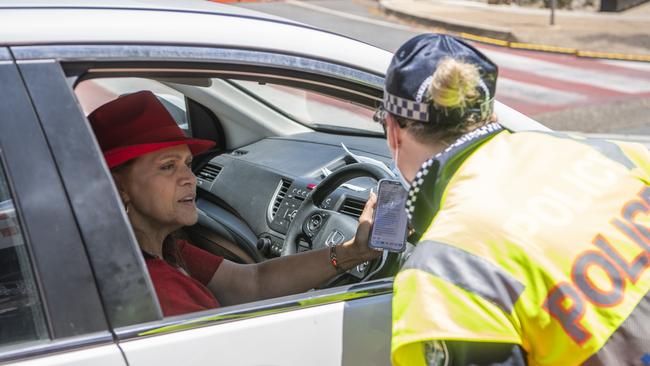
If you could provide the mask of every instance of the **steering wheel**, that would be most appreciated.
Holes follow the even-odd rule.
[[[298,238],[302,237],[309,243],[312,250],[338,245],[354,238],[359,221],[353,217],[331,210],[321,208],[323,201],[344,183],[352,179],[362,177],[370,177],[376,180],[392,178],[389,173],[377,166],[366,163],[355,163],[337,170],[323,179],[305,199],[292,220],[287,231],[281,256],[291,255],[297,252]],[[348,272],[362,280],[371,266],[357,266]]]

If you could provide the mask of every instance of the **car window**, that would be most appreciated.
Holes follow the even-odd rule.
[[[177,76],[168,76],[165,84],[159,79],[149,79],[145,77],[124,77],[106,78],[99,76],[79,83],[73,88],[86,116],[100,106],[122,95],[143,90],[150,90],[166,105],[173,117],[178,118],[165,102],[165,96],[175,96],[167,101],[186,112],[195,134],[203,138],[202,129],[209,123],[199,124],[200,116],[192,106],[200,100],[204,108],[212,113],[215,120],[224,127],[230,139],[250,133],[255,141],[269,133],[273,136],[293,133],[289,126],[297,126],[298,134],[317,130],[356,132],[361,135],[383,135],[383,129],[372,119],[374,109],[343,98],[341,94],[329,95],[307,89],[314,85],[305,82],[303,87],[272,84],[266,82],[216,78],[212,79]],[[181,235],[192,244],[209,252],[239,263],[248,262],[242,258],[250,256],[243,248],[250,240],[255,246],[256,234],[248,228],[251,222],[257,225],[256,219],[265,215],[272,196],[260,197],[260,202],[265,201],[259,212],[239,207],[224,209],[219,204],[229,205],[227,201],[214,192],[205,188],[197,190],[202,203],[211,202],[201,210],[212,210],[213,216],[206,215],[204,221],[193,227],[187,228]],[[212,165],[207,165],[195,172],[202,180],[213,179],[220,171],[211,170]],[[190,101],[185,110],[184,103],[173,104],[174,100]],[[242,233],[242,238],[233,236],[231,232]],[[271,125],[279,131],[263,128]],[[277,181],[272,181],[273,190],[277,185]],[[257,134],[256,128],[264,131]],[[221,232],[213,229],[222,227]],[[246,221],[241,215],[251,220]]]
[[[28,254],[18,218],[2,167],[0,165],[0,348],[5,348],[45,339],[48,337],[42,306],[36,286]]]
[[[187,117],[187,108],[185,99],[183,94],[167,86],[163,83],[155,80],[143,78],[106,78],[86,80],[79,83],[75,89],[76,94],[86,116],[100,106],[122,95],[136,92],[144,90],[149,90],[154,93],[170,113],[174,119],[187,135],[191,135]]]
[[[339,128],[357,130],[367,132],[383,134],[381,126],[373,121],[372,117],[374,113],[372,109],[330,96],[307,90],[282,85],[267,83],[260,83],[255,81],[231,80],[231,82],[252,95],[275,108],[286,115],[299,122],[315,129],[335,129]]]

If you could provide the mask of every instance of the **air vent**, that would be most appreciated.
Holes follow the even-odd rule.
[[[216,178],[222,169],[222,168],[223,167],[209,163],[203,167],[200,171],[198,175],[198,177],[204,180],[209,182],[213,182]]]
[[[339,210],[339,212],[356,218],[359,218],[365,206],[365,201],[361,200],[363,199],[349,197],[345,199],[343,204]]]
[[[288,191],[289,187],[290,187],[292,182],[291,181],[286,179],[282,179],[280,184],[279,184],[273,205],[271,213],[271,217],[274,218],[276,213],[280,207],[280,206]]]

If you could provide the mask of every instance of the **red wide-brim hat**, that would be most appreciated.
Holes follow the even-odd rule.
[[[178,145],[187,145],[194,156],[209,149],[216,144],[212,141],[186,137],[171,115],[154,94],[149,91],[141,91],[136,93],[125,95],[103,105],[91,113],[88,117],[110,170],[142,155]]]

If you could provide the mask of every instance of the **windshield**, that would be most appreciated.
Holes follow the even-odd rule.
[[[275,84],[263,83],[253,81],[231,80],[229,81],[268,105],[298,122],[317,130],[327,130],[377,134],[384,134],[381,126],[372,119],[374,111],[372,109],[330,96],[307,90]]]

